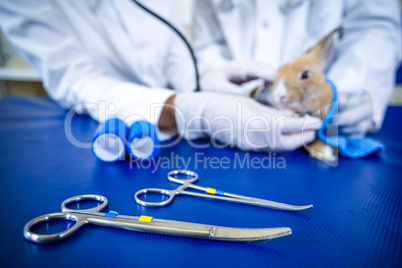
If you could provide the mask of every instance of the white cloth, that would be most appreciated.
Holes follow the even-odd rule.
[[[395,69],[401,57],[401,35],[400,31],[401,19],[399,0],[352,0],[340,1],[336,0],[326,1],[319,0],[277,1],[257,0],[253,1],[219,0],[195,0],[194,9],[193,33],[194,43],[201,70],[219,66],[229,60],[250,60],[265,61],[277,68],[281,65],[294,59],[316,44],[326,35],[336,28],[341,27],[343,33],[335,39],[335,47],[327,73],[328,78],[332,80],[340,93],[361,95],[363,91],[367,92],[371,98],[373,110],[372,118],[375,123],[376,128],[380,128],[386,108],[394,87],[395,76]]]
[[[163,105],[167,98],[176,92],[169,89],[170,87],[180,92],[195,90],[194,71],[189,53],[180,38],[165,25],[128,0],[109,1],[97,0],[76,1],[54,0],[2,0],[0,4],[0,25],[5,34],[27,60],[40,73],[47,93],[63,107],[69,109],[74,107],[81,113],[87,113],[96,120],[103,122],[111,116],[118,116],[130,124],[139,118],[143,118],[156,125]],[[178,26],[175,1],[154,0],[143,3],[154,11]]]

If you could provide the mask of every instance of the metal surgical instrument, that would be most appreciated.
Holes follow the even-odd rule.
[[[248,241],[267,240],[291,234],[291,229],[287,227],[254,229],[250,228],[233,228],[201,224],[160,219],[156,219],[152,217],[144,216],[137,217],[120,215],[116,212],[112,211],[105,213],[100,211],[108,208],[108,201],[105,196],[97,195],[80,195],[66,199],[61,206],[62,212],[47,214],[36,218],[28,222],[24,228],[24,237],[28,240],[37,243],[51,243],[63,240],[71,236],[75,233],[82,227],[87,224],[123,229],[141,232],[201,239],[228,241]],[[64,231],[53,234],[38,234],[31,231],[31,229],[39,224],[57,220],[61,221],[63,220],[74,221],[75,223],[72,227]],[[88,200],[102,202],[102,204],[94,208],[78,210],[67,208],[69,204],[78,202]]]
[[[204,198],[215,199],[232,202],[254,206],[258,206],[273,209],[291,211],[296,211],[305,210],[313,207],[313,205],[299,206],[290,205],[262,199],[233,194],[221,191],[211,188],[207,188],[193,184],[193,182],[197,181],[199,177],[197,173],[187,170],[176,170],[169,172],[167,176],[168,180],[181,184],[182,185],[173,190],[150,188],[140,190],[135,193],[134,198],[137,203],[143,206],[152,207],[161,207],[167,205],[172,202],[174,197],[177,195],[187,195]],[[148,193],[155,193],[169,196],[167,200],[160,202],[147,202],[139,199],[139,196]],[[188,188],[205,192],[208,194],[199,193],[185,190]],[[191,178],[187,179],[180,179],[176,177],[178,175],[184,175]]]

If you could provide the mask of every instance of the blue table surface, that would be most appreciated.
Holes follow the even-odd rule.
[[[160,165],[138,166],[135,162],[123,161],[116,164],[102,164],[92,156],[90,149],[77,147],[70,143],[65,132],[64,123],[67,113],[48,98],[32,98],[10,97],[0,101],[0,192],[1,216],[0,267],[33,266],[54,267],[97,266],[102,267],[119,266],[246,266],[255,267],[278,266],[293,266],[402,267],[401,232],[402,159],[401,124],[402,108],[392,106],[388,109],[382,131],[372,136],[386,144],[387,150],[382,155],[353,160],[341,158],[337,167],[333,167],[309,157],[300,150],[280,155],[268,155],[242,152],[235,149],[220,149],[212,147],[195,149],[183,140],[172,147],[160,150]],[[68,197],[88,193],[104,195],[109,199],[109,208],[125,215],[146,215],[158,218],[234,227],[261,228],[288,226],[292,228],[293,235],[264,242],[218,242],[135,232],[87,225],[71,238],[59,243],[48,245],[40,245],[26,241],[23,237],[23,228],[26,222],[40,215],[60,211],[60,204]],[[286,212],[225,202],[182,196],[178,196],[171,205],[163,208],[146,208],[136,204],[132,197],[137,190],[150,187],[172,189],[178,186],[166,179],[167,171],[184,167],[180,159],[190,160],[188,167],[201,175],[197,184],[235,193],[297,205],[314,204],[314,208],[303,212]],[[90,141],[97,126],[96,122],[85,116],[74,116],[71,125],[73,137],[78,141],[86,143]],[[206,157],[226,158],[232,163],[216,169],[208,165]],[[257,165],[240,167],[241,161],[247,159],[264,160],[264,167]]]

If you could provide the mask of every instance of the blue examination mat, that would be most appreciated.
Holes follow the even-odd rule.
[[[280,154],[249,153],[229,148],[221,149],[208,146],[208,141],[196,141],[205,148],[196,148],[186,141],[181,141],[170,147],[161,149],[154,161],[140,162],[126,160],[111,164],[102,163],[92,155],[90,144],[98,124],[88,117],[76,115],[64,127],[67,113],[48,98],[9,97],[0,101],[0,196],[1,212],[0,267],[245,267],[402,267],[402,140],[401,107],[389,107],[382,130],[371,137],[385,144],[387,148],[385,152],[357,160],[340,157],[336,167],[311,158],[301,150]],[[109,208],[123,215],[145,215],[156,218],[239,228],[291,227],[292,235],[261,242],[224,242],[159,235],[87,225],[70,238],[58,243],[45,245],[29,242],[23,238],[23,226],[33,218],[46,214],[60,211],[60,205],[67,198],[84,194],[98,194],[109,198]],[[143,207],[134,202],[134,193],[143,188],[175,189],[178,185],[166,179],[168,171],[185,168],[197,172],[200,178],[195,184],[232,193],[296,205],[315,205],[311,209],[298,212],[289,212],[179,195],[168,206],[160,208]],[[37,232],[60,231],[68,227],[68,222],[55,222],[38,227]]]

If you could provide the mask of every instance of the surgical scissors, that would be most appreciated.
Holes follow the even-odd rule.
[[[212,199],[215,199],[232,202],[254,206],[258,206],[273,209],[289,211],[296,211],[305,210],[313,207],[313,205],[299,206],[290,205],[262,199],[233,194],[221,191],[211,188],[207,188],[193,184],[193,182],[197,181],[199,177],[197,173],[187,170],[176,170],[169,172],[167,176],[168,180],[181,184],[182,185],[173,190],[150,188],[140,190],[135,193],[134,198],[137,203],[143,206],[152,207],[160,207],[165,206],[172,202],[174,197],[179,194]],[[160,202],[147,202],[139,199],[139,196],[148,193],[155,193],[165,195],[169,197],[167,200]],[[184,190],[188,188],[206,192],[207,194],[200,193]],[[180,179],[174,176],[178,175],[184,175],[191,178],[187,179]]]
[[[116,212],[112,211],[105,213],[100,212],[108,208],[108,201],[106,197],[99,195],[81,195],[66,199],[61,206],[62,213],[53,213],[44,215],[36,218],[28,222],[24,228],[24,237],[28,240],[37,243],[51,243],[63,240],[71,236],[75,233],[82,227],[87,224],[123,229],[141,232],[188,237],[202,239],[229,241],[248,241],[267,240],[291,234],[291,229],[287,227],[254,229],[250,228],[234,228],[184,222],[171,220],[155,219],[146,215],[141,217],[120,215]],[[53,234],[39,234],[32,232],[32,228],[39,224],[58,220],[66,220],[76,222],[72,227],[64,231]],[[103,203],[98,206],[93,208],[80,210],[67,208],[69,204],[79,202],[86,200],[91,200]]]

